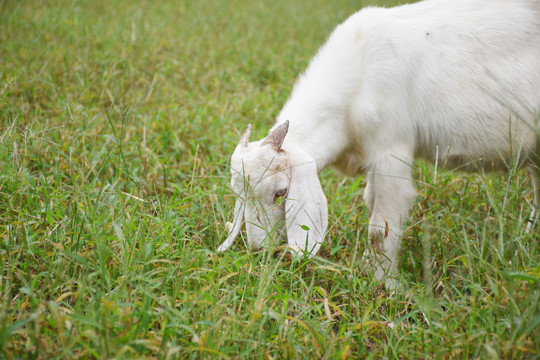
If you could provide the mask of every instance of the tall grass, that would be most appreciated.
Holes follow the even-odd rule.
[[[0,258],[0,358],[350,358],[532,358],[540,356],[539,261],[539,230],[524,234],[532,193],[526,172],[483,176],[441,172],[420,162],[415,171],[420,196],[412,211],[401,254],[402,292],[391,294],[372,278],[370,268],[359,259],[366,244],[368,215],[362,202],[363,178],[341,179],[331,169],[322,173],[323,187],[329,200],[331,219],[326,244],[316,259],[291,259],[282,254],[248,253],[240,242],[223,255],[213,251],[226,236],[225,222],[232,217],[233,200],[228,185],[228,158],[247,122],[254,124],[254,138],[264,136],[287,97],[293,82],[334,26],[367,2],[349,0],[298,2],[278,1],[126,1],[6,1],[0,2]],[[431,263],[432,272],[423,272],[423,262]]]

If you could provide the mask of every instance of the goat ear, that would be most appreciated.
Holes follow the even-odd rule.
[[[248,124],[244,133],[241,138],[239,143],[245,147],[247,147],[249,142],[250,136],[252,131],[252,127],[251,124]]]
[[[328,216],[327,201],[320,184],[315,162],[313,161],[308,163],[303,163],[293,167],[288,196],[285,204],[288,245],[292,251],[298,254],[307,253],[310,257],[317,253],[324,238],[328,223]]]
[[[285,137],[288,131],[289,125],[289,119],[283,123],[275,128],[271,132],[263,141],[262,145],[271,145],[275,151],[279,151],[281,147]]]
[[[217,252],[222,252],[230,248],[234,242],[235,239],[239,234],[242,228],[244,217],[244,199],[238,197],[235,204],[234,214],[234,218],[233,223],[228,235],[227,239],[218,247]]]

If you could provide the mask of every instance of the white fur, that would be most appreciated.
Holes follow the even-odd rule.
[[[540,58],[540,0],[427,0],[390,9],[364,8],[338,26],[296,83],[291,96],[278,117],[275,129],[290,120],[289,130],[281,147],[274,149],[260,141],[238,146],[232,157],[233,187],[238,196],[233,229],[219,251],[229,247],[241,229],[243,206],[250,211],[244,211],[250,245],[257,247],[276,229],[286,230],[290,248],[298,252],[306,248],[312,256],[318,250],[327,226],[326,202],[316,173],[331,165],[349,175],[366,174],[367,182],[364,198],[370,212],[369,235],[376,244],[380,262],[375,275],[381,280],[387,272],[396,275],[396,258],[403,224],[416,197],[411,166],[415,158],[421,157],[445,167],[472,170],[506,169],[518,161],[531,169],[535,191],[535,207],[540,206],[539,166]],[[273,193],[283,187],[290,188],[286,203],[275,204]],[[304,194],[290,194],[293,189],[303,188]]]

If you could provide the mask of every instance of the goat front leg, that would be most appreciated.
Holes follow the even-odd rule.
[[[393,289],[397,287],[397,258],[403,226],[408,216],[409,211],[417,196],[412,180],[412,157],[400,158],[392,154],[388,154],[379,159],[368,174],[368,185],[367,202],[371,212],[368,232],[376,258],[377,263],[374,277],[379,281],[385,279],[388,288]]]
[[[533,186],[534,195],[533,196],[533,208],[530,216],[527,222],[526,231],[527,234],[531,232],[531,230],[538,222],[540,214],[540,169],[534,165],[530,165],[528,168]]]
[[[363,195],[363,199],[365,204],[366,204],[368,211],[370,215],[373,213],[374,205],[374,196],[372,188],[375,181],[374,178],[373,173],[368,173],[366,177],[367,177],[367,180]]]

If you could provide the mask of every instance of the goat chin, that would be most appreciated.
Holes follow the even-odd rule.
[[[245,222],[248,227],[248,245],[264,246],[265,239],[279,228],[283,228],[292,253],[315,255],[322,244],[328,223],[327,203],[318,179],[318,172],[328,166],[333,166],[350,175],[365,174],[367,181],[364,199],[370,213],[369,236],[373,244],[371,252],[376,261],[375,274],[376,279],[397,279],[397,257],[403,226],[417,195],[412,180],[412,163],[419,156],[444,167],[476,171],[526,166],[532,174],[534,190],[534,205],[526,231],[531,231],[540,214],[540,140],[540,0],[427,0],[389,9],[370,7],[357,12],[336,28],[300,77],[269,135],[261,141],[249,142],[251,126],[245,132],[231,159],[232,187],[237,196],[233,225],[225,242],[218,250],[229,249]]]

